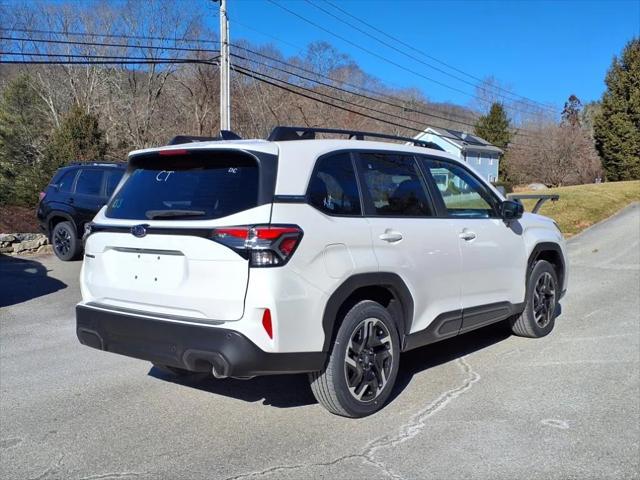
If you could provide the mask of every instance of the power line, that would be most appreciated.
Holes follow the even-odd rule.
[[[13,28],[9,29],[5,28],[0,28],[1,31],[17,32],[24,33],[48,34],[52,35],[83,36],[97,38],[123,38],[130,39],[153,40],[193,43],[212,43],[217,44],[217,40],[197,39],[150,36],[123,34],[99,34],[86,32],[68,31],[43,30],[37,29],[27,29]]]
[[[218,50],[197,48],[173,47],[153,45],[142,45],[118,44],[99,42],[89,42],[71,41],[48,39],[42,39],[7,37],[0,37],[0,39],[38,43],[70,44],[75,45],[112,47],[161,49],[176,51],[189,51],[218,53]],[[73,32],[66,32],[71,35],[79,35],[97,37],[150,39],[173,40],[168,37],[159,37],[127,35],[93,34],[89,33]],[[331,78],[314,71],[303,68],[237,45],[231,44],[236,47],[244,49],[254,54],[315,75],[335,81]],[[405,106],[395,105],[398,108],[411,111],[419,114],[428,116],[469,126],[475,126],[465,121],[459,121],[452,118],[441,117],[433,114]],[[405,100],[358,86],[342,82],[343,84],[362,91],[366,91],[373,94],[401,101]],[[45,34],[65,34],[65,32],[58,31],[27,29],[16,29],[16,31],[21,31]],[[448,113],[449,117],[454,117],[468,119],[452,113]],[[189,39],[191,41],[214,42],[210,40]],[[372,99],[385,103],[389,103],[379,99]]]
[[[417,113],[425,116],[455,123],[466,126],[475,128],[475,125],[466,121],[462,121],[430,113],[415,109],[408,109],[407,107],[389,102],[385,100],[376,98],[336,86],[281,68],[241,56],[242,55],[232,54],[233,57],[278,71],[308,81],[339,91],[367,99],[406,111]],[[522,133],[523,136],[535,137],[535,135],[529,135]],[[281,62],[292,67],[295,65],[286,64],[286,62]],[[402,119],[407,117],[398,117]]]
[[[309,81],[319,85],[334,89],[341,92],[361,97],[369,100],[377,102],[400,109],[406,110],[405,107],[382,100],[378,99],[356,92],[310,78],[294,72],[251,59],[235,54],[230,54],[234,57],[245,61],[250,62],[284,73],[294,76],[303,80]],[[469,123],[452,120],[448,118],[433,114],[416,111],[414,112],[431,117],[447,121],[453,121],[460,124],[473,127],[474,125]]]
[[[63,53],[59,54],[43,53],[32,53],[8,52],[0,51],[0,55],[17,56],[55,57],[79,58],[104,59],[113,59],[136,60],[148,60],[152,61],[157,60],[168,60],[185,61],[189,59],[156,59],[148,57],[138,57],[126,56],[106,55],[80,54],[69,54]]]
[[[415,128],[405,124],[401,124],[338,105],[289,88],[290,87],[296,88],[318,96],[326,98],[359,108],[375,112],[381,114],[397,118],[414,123],[420,124],[421,123],[409,119],[378,110],[365,106],[356,104],[343,99],[338,98],[279,79],[260,72],[234,65],[233,70],[270,85],[280,88],[289,92],[330,106],[393,126],[407,129],[419,133],[424,133],[424,128]],[[430,134],[443,138],[459,141],[460,139],[454,136],[430,132]],[[519,146],[523,148],[529,148],[529,146],[513,143],[511,143],[512,146]],[[279,82],[286,85],[286,87],[274,82]],[[436,128],[444,128],[434,125],[432,126]]]
[[[470,77],[478,82],[483,83],[484,80],[447,63],[437,58],[430,55],[406,42],[405,42],[398,38],[393,36],[356,16],[350,13],[329,0],[325,0],[330,6],[348,16],[365,25],[371,29],[398,43],[411,50],[442,65],[463,75]],[[555,114],[558,110],[553,107],[519,94],[508,89],[501,87],[498,85],[494,85],[490,87],[505,92],[547,109],[552,110]]]
[[[112,43],[73,41],[49,39],[40,39],[8,37],[0,37],[0,39],[18,41],[24,41],[36,43],[43,43],[66,44],[88,46],[119,47],[128,48],[141,48],[162,49],[176,51],[191,51],[202,52],[219,53],[219,50],[207,49],[199,49],[179,47],[172,47],[149,45],[116,44]],[[303,67],[298,67],[264,55],[240,46],[231,44],[238,48],[242,48],[255,54],[263,56],[272,60],[279,61],[287,65],[300,69]],[[36,33],[63,34],[59,31],[35,30],[28,29],[19,29]],[[75,32],[72,35],[84,35],[97,37],[104,36],[108,36],[112,38],[118,38],[114,35],[90,34]],[[414,111],[421,114],[450,121],[455,121],[450,119],[412,109]],[[128,38],[159,39],[168,37],[145,37],[128,35],[121,38]],[[321,74],[306,69],[302,69],[315,75]],[[405,109],[407,107],[396,105],[397,108]],[[361,87],[352,86],[358,88],[364,91]],[[473,126],[472,124],[465,123],[466,125]]]
[[[138,49],[152,49],[178,51],[203,52],[218,52],[218,50],[197,48],[178,47],[147,45],[116,44],[112,43],[92,42],[46,39],[37,39],[18,37],[7,37],[1,36],[0,40],[4,40],[21,42],[44,43],[70,45],[93,46],[112,47]]]
[[[183,60],[167,59],[165,60],[155,59],[153,60],[90,60],[92,61],[84,60],[10,60],[0,60],[0,64],[17,64],[40,65],[117,65],[128,64],[132,65],[143,64],[182,64],[197,63],[214,64],[210,62],[189,60]]]
[[[436,84],[465,95],[470,96],[486,103],[491,103],[490,101],[480,98],[475,95],[429,77],[417,71],[400,64],[381,55],[374,51],[360,45],[343,36],[336,33],[284,6],[274,0],[266,0],[270,3],[311,25],[345,42],[354,47],[367,53],[392,65]],[[504,107],[523,113],[531,113],[512,106]]]
[[[234,71],[262,82],[284,90],[296,95],[345,111],[389,125],[420,133],[424,132],[424,128],[417,128],[378,117],[324,100],[326,98],[348,105],[367,110],[380,114],[397,118],[414,123],[420,123],[415,121],[369,107],[357,104],[310,89],[249,69],[237,66],[231,66]],[[0,60],[0,63],[11,64],[26,64],[41,65],[45,64],[70,65],[114,65],[130,64],[134,65],[141,64],[187,64],[191,63],[215,65],[215,58],[210,60],[184,59],[173,59],[161,58],[138,60],[125,60],[126,57],[119,57],[119,60],[19,60]],[[432,135],[459,141],[457,137],[431,132]],[[511,145],[529,149],[528,146],[512,143]],[[308,92],[304,93],[293,89],[294,88]],[[442,128],[435,125],[434,128]]]
[[[297,70],[317,76],[333,82],[338,82],[330,77],[315,71],[285,61],[250,49],[246,47],[235,44],[231,44],[233,47],[244,50],[247,52],[278,63]],[[362,92],[366,92],[376,96],[393,100],[397,102],[406,102],[407,100],[363,87],[340,80],[339,83],[346,86]],[[427,112],[403,105],[394,104],[380,98],[368,97],[373,100],[388,104],[404,110],[409,110],[413,112],[428,116],[433,115]],[[449,114],[453,117],[462,118],[467,121],[469,118],[454,114]],[[250,61],[260,64],[275,68],[275,67],[257,61],[253,59]],[[346,90],[351,93],[357,94],[357,92]],[[454,121],[447,117],[446,120]],[[340,88],[335,86],[332,88]]]

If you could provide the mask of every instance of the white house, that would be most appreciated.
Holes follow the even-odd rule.
[[[467,162],[477,173],[490,182],[496,182],[498,178],[500,156],[505,152],[480,137],[467,133],[448,129],[428,127],[423,133],[419,134],[414,138],[435,143],[448,152]]]

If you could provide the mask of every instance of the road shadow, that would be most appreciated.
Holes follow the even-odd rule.
[[[280,375],[257,377],[248,380],[228,379],[220,380],[196,375],[189,377],[177,378],[155,368],[151,368],[149,375],[162,380],[215,394],[250,402],[262,401],[263,405],[279,408],[299,407],[317,403],[309,387],[307,375]],[[510,337],[510,331],[505,323],[501,322],[469,333],[404,353],[401,358],[399,373],[390,400],[393,401],[411,382],[415,375],[429,369],[449,362],[502,341]]]
[[[67,287],[65,283],[47,275],[51,271],[35,259],[30,259],[22,257],[16,257],[0,254],[0,307],[5,307],[18,304],[26,301],[58,291]]]

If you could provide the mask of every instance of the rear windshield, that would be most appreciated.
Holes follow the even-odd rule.
[[[255,158],[240,152],[200,152],[186,151],[181,155],[162,156],[156,153],[131,159],[132,171],[129,177],[109,203],[106,214],[109,218],[148,220],[182,220],[189,219],[198,220],[219,218],[255,207],[258,203],[258,166]]]

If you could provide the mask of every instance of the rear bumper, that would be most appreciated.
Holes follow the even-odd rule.
[[[76,308],[77,334],[80,343],[98,349],[149,361],[194,371],[210,371],[214,366],[217,373],[225,376],[240,377],[272,374],[299,373],[317,371],[323,368],[326,358],[326,352],[272,353],[263,351],[250,340],[239,332],[229,329],[161,320],[94,308],[79,304]]]

